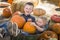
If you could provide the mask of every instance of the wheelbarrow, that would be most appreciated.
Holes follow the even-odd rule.
[[[25,33],[23,35],[22,32],[20,32],[20,34],[16,37],[11,38],[14,40],[38,40],[38,39],[40,36],[40,34],[33,34],[32,35],[30,34]]]

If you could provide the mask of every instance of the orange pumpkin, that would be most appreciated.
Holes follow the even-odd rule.
[[[40,35],[39,40],[49,40],[50,38],[54,38],[58,39],[58,37],[56,33],[52,31],[46,31],[44,32]]]
[[[11,18],[11,22],[13,22],[17,23],[18,27],[18,28],[22,28],[25,22],[25,20],[22,16],[16,15],[15,15]]]
[[[12,14],[11,10],[8,8],[4,8],[2,16],[6,17],[7,18],[11,16]]]
[[[26,22],[26,23],[23,28],[23,31],[28,33],[32,33],[31,34],[36,32],[36,30],[35,26],[32,25],[31,22]]]
[[[38,8],[37,8],[33,10],[33,14],[36,16],[40,16],[45,15],[46,11],[42,9]]]
[[[8,0],[7,2],[11,4],[12,4],[13,0]]]
[[[60,23],[56,23],[52,25],[54,26],[51,27],[52,30],[58,34],[60,34]]]

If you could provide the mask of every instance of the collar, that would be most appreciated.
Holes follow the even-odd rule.
[[[31,15],[27,15],[23,14],[24,16],[28,16],[29,17]]]

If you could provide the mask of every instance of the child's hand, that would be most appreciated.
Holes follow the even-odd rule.
[[[34,26],[37,26],[34,22],[30,23]]]
[[[26,21],[31,22],[32,22],[32,19],[30,18]]]

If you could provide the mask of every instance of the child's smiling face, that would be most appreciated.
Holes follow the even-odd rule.
[[[42,19],[39,18],[36,23],[37,23],[38,26],[44,26],[46,23],[46,21]]]
[[[26,4],[24,8],[25,14],[29,15],[33,10],[34,7],[31,5]]]

